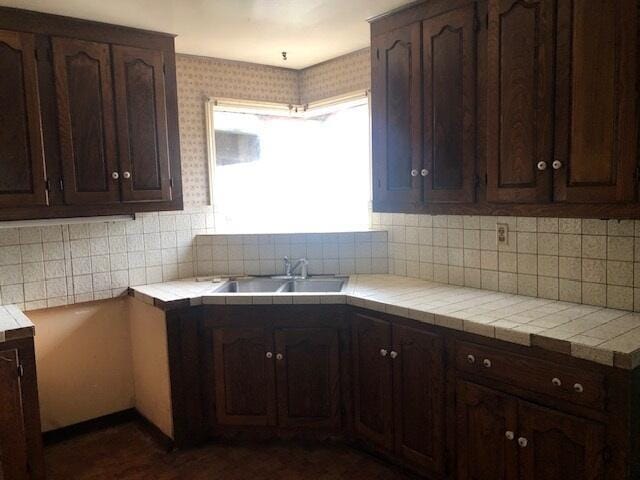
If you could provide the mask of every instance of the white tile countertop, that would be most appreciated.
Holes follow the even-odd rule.
[[[3,342],[23,338],[33,337],[34,333],[34,326],[30,319],[15,305],[10,305],[6,306],[0,306],[0,343]]]
[[[563,353],[602,364],[631,370],[640,365],[640,314],[625,311],[443,284],[390,275],[353,275],[341,293],[211,293],[224,280],[201,282],[191,279],[134,287],[130,289],[130,294],[136,298],[165,310],[205,304],[316,304],[346,303],[456,330],[468,332],[526,346],[534,346]]]

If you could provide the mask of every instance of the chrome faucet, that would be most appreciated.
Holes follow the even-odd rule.
[[[308,276],[308,260],[304,257],[297,260],[292,264],[291,260],[286,256],[284,258],[285,276],[294,278],[295,272],[300,266],[300,277],[305,280]]]

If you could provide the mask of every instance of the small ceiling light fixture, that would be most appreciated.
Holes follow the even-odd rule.
[[[281,52],[281,53],[283,61],[286,61],[287,59],[287,53],[288,52],[285,51]]]

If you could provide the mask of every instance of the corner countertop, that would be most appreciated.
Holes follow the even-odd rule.
[[[34,336],[34,326],[30,319],[15,305],[8,305],[6,306],[0,306],[0,343],[7,341],[32,337]]]
[[[162,309],[168,310],[206,304],[327,304],[344,303],[444,327],[527,346],[533,346],[562,353],[606,365],[626,369],[633,369],[640,366],[640,313],[598,307],[450,285],[391,275],[353,275],[340,293],[213,293],[220,282],[201,282],[191,279],[134,287],[130,289],[130,296]]]

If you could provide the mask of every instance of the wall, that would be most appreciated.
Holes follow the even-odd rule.
[[[134,387],[131,371],[131,354],[126,299],[119,299],[106,302],[99,302],[55,308],[30,312],[29,316],[36,327],[35,346],[37,362],[39,397],[43,432],[130,408],[134,405]]]

